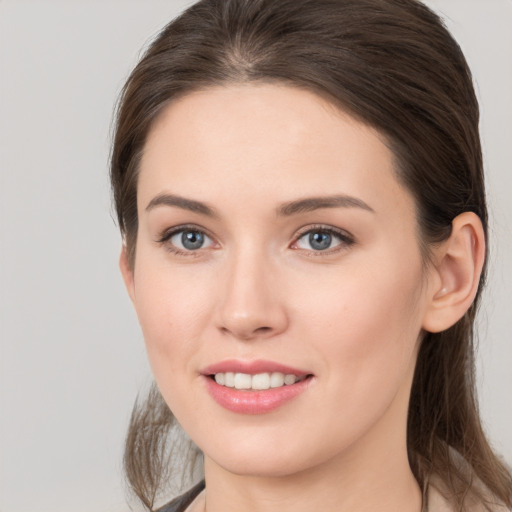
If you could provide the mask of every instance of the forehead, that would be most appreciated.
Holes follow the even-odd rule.
[[[411,197],[397,182],[393,161],[393,155],[378,132],[350,116],[316,94],[286,85],[249,84],[216,87],[194,92],[179,99],[167,106],[156,120],[148,136],[141,163],[138,194],[140,207],[148,203],[155,194],[165,192],[178,193],[200,200],[233,200],[233,193],[237,194],[242,202],[248,197],[258,197],[264,202],[292,199],[299,196],[341,193],[360,196],[365,201],[373,201],[376,207],[391,195],[402,195],[410,207]]]

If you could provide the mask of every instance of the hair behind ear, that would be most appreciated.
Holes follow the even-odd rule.
[[[472,498],[482,502],[490,512],[496,511],[497,502],[488,500],[490,495],[498,498],[508,505],[512,500],[512,481],[508,468],[493,452],[487,441],[479,417],[475,386],[474,355],[472,339],[472,328],[475,311],[473,307],[455,325],[440,333],[426,333],[420,349],[411,392],[408,420],[408,451],[410,464],[417,480],[425,485],[433,475],[448,486],[451,501],[460,505],[467,504]],[[475,478],[480,480],[487,489],[475,486]]]
[[[474,212],[464,212],[453,220],[450,234],[444,241],[434,245],[431,256],[433,279],[430,302],[423,326],[425,333],[419,351],[411,393],[408,417],[408,450],[411,467],[417,479],[425,484],[435,474],[436,479],[449,484],[450,500],[463,506],[475,497],[492,512],[497,503],[487,501],[488,496],[474,485],[474,477],[480,479],[491,493],[509,503],[512,498],[512,481],[506,465],[495,456],[486,439],[479,416],[475,385],[474,336],[474,324],[481,285],[484,279],[486,250],[485,235],[481,220]]]

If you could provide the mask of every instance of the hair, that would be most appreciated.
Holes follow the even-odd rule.
[[[154,40],[127,80],[118,104],[111,160],[111,180],[117,217],[132,268],[134,264],[138,224],[137,211],[137,181],[140,161],[148,133],[157,116],[170,102],[196,90],[233,84],[276,83],[302,88],[329,99],[336,106],[381,133],[394,154],[397,177],[415,199],[422,252],[428,265],[429,248],[450,236],[452,220],[466,210],[478,214],[487,236],[487,212],[479,129],[479,109],[469,68],[460,48],[437,15],[417,0],[200,0],[166,26]],[[469,488],[489,510],[488,492],[511,507],[512,477],[503,462],[494,454],[484,434],[479,417],[474,378],[474,321],[485,277],[484,266],[476,299],[462,319],[442,333],[424,333],[418,356],[408,411],[407,442],[410,467],[424,491],[431,475],[437,475],[447,485],[453,501],[464,511]],[[162,455],[173,417],[160,396],[154,393],[144,406],[137,405],[132,415],[125,452],[125,467],[129,484],[151,511],[169,460]],[[487,492],[472,482],[475,477],[485,485]]]

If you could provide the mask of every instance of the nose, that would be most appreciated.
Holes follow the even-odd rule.
[[[279,283],[283,280],[278,278],[278,269],[261,254],[251,253],[246,250],[244,254],[239,254],[227,263],[227,268],[218,304],[218,327],[223,333],[240,340],[267,339],[285,331],[288,325],[288,318],[284,298],[285,292]]]

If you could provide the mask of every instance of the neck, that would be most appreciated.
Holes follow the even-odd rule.
[[[396,432],[389,435],[384,450],[381,440],[367,439],[365,445],[351,448],[341,457],[333,458],[320,466],[283,476],[259,476],[234,474],[219,466],[209,458],[205,457],[205,470],[206,488],[205,499],[207,512],[231,512],[243,510],[249,512],[371,512],[394,512],[398,511],[420,512],[422,505],[421,491],[409,467],[406,447],[398,445],[405,437],[405,433]]]

